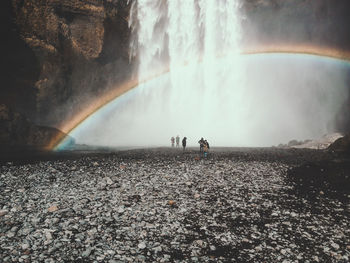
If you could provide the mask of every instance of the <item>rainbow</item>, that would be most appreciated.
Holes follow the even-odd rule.
[[[328,57],[340,60],[350,61],[350,51],[343,50],[335,48],[326,47],[304,44],[306,45],[299,45],[295,46],[286,44],[280,45],[274,45],[270,44],[270,45],[261,46],[257,47],[252,46],[250,47],[246,47],[242,53],[247,55],[250,54],[280,53],[315,55],[316,56]]]
[[[84,107],[82,111],[75,115],[71,118],[62,122],[58,127],[58,128],[66,134],[68,134],[88,118],[110,102],[131,90],[141,84],[169,72],[169,68],[166,68],[165,70],[146,79],[141,81],[135,78],[128,81],[120,85],[117,85],[108,92],[102,96],[97,98]],[[348,62],[350,61],[350,52],[333,48],[324,47],[309,45],[301,45],[297,46],[287,45],[264,45],[266,46],[254,47],[246,47],[241,54],[248,55],[276,53],[299,54],[312,55],[333,58],[338,60],[342,60]],[[63,135],[56,135],[45,148],[49,150],[55,150],[60,143],[64,140],[65,136]]]

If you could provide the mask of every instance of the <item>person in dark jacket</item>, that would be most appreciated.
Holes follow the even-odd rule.
[[[186,145],[186,143],[187,137],[184,137],[182,141],[183,151],[185,151]]]
[[[198,142],[200,146],[200,153],[202,153],[203,152],[204,142],[203,136]]]

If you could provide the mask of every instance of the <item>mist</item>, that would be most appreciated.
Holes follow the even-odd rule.
[[[118,98],[93,115],[70,134],[80,143],[109,146],[170,146],[170,136],[187,136],[189,145],[197,145],[197,141],[202,137],[208,139],[211,144],[217,146],[269,146],[287,142],[293,139],[301,140],[318,138],[328,133],[336,131],[336,117],[348,96],[344,75],[349,71],[349,65],[332,59],[308,55],[286,54],[261,54],[240,57],[240,70],[242,74],[235,84],[230,80],[224,79],[208,92],[204,92],[203,84],[198,81],[198,86],[189,88],[184,84],[185,89],[171,89],[169,72],[137,87],[128,93]],[[191,66],[180,68],[183,83],[193,83]],[[225,60],[220,60],[213,66],[220,71],[225,69]]]
[[[141,84],[104,107],[71,132],[77,143],[106,146],[170,146],[170,138],[177,135],[188,138],[188,145],[195,146],[202,136],[213,146],[270,146],[288,142],[293,139],[300,140],[319,138],[325,134],[337,131],[336,120],[348,96],[346,77],[349,71],[349,65],[343,61],[317,56],[301,54],[269,54],[241,55],[243,39],[242,24],[244,17],[241,13],[241,1],[220,1],[220,5],[210,5],[211,1],[197,0],[181,3],[143,0],[136,3],[132,8],[131,26],[136,34],[130,48],[139,61],[137,75]],[[156,72],[163,72],[167,67],[170,72],[143,82]]]

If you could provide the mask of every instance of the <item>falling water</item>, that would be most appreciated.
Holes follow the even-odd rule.
[[[239,46],[240,30],[239,1],[222,0],[218,1],[200,0],[179,1],[147,0],[137,0],[132,7],[131,25],[137,34],[132,46],[133,54],[137,54],[139,62],[138,77],[140,82],[168,69],[171,77],[154,82],[141,85],[142,91],[134,109],[134,120],[140,125],[150,129],[143,129],[143,136],[153,142],[157,137],[161,140],[162,134],[168,137],[178,134],[189,137],[194,140],[198,137],[205,136],[209,137],[220,136],[219,130],[229,133],[227,114],[235,115],[234,102],[239,99],[239,89],[236,84],[242,72],[239,59],[240,50]],[[156,91],[149,85],[158,86]],[[237,94],[235,98],[232,97],[233,93]]]

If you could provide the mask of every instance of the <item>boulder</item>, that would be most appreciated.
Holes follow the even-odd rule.
[[[350,134],[345,135],[345,136],[338,139],[331,144],[328,148],[328,150],[336,152],[346,153],[350,153]]]

